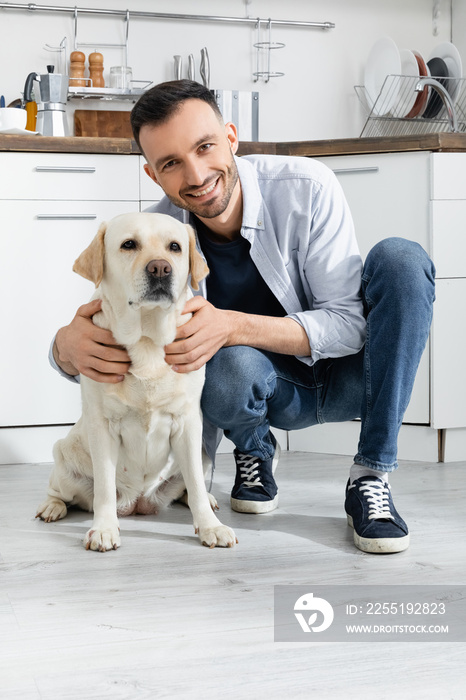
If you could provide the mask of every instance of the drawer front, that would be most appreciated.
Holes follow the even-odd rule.
[[[0,294],[4,301],[2,315],[3,341],[0,345],[0,384],[2,388],[2,400],[0,404],[0,426],[8,426],[74,423],[80,415],[80,392],[78,387],[59,376],[48,364],[48,354],[50,343],[58,328],[70,322],[79,306],[89,301],[95,286],[72,271],[74,261],[90,242],[97,231],[100,222],[118,214],[137,209],[137,203],[21,202],[0,202],[0,216],[4,225],[0,232],[3,253],[0,257]]]
[[[146,173],[144,169],[146,162],[145,158],[143,156],[139,156],[139,161],[140,195],[141,193],[140,199],[148,202],[146,206],[150,206],[161,199],[164,195],[162,188],[155,183]]]
[[[399,236],[420,243],[426,251],[430,253],[429,227],[429,153],[387,154],[329,157],[319,159],[335,172],[344,192],[354,219],[356,235],[363,259],[376,243],[383,239],[394,236]]]
[[[139,157],[130,155],[22,153],[0,153],[0,199],[39,200],[139,200]]]
[[[431,155],[432,165],[431,198],[435,200],[440,199],[466,199],[466,153],[435,153]]]
[[[437,272],[437,279],[446,278],[466,277],[466,234],[465,230],[466,220],[466,200],[436,200],[431,203],[432,229],[432,256]]]

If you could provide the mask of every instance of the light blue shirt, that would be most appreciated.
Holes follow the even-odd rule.
[[[299,357],[302,361],[310,365],[323,358],[344,356],[357,353],[364,344],[366,326],[360,292],[362,265],[350,211],[341,188],[333,172],[319,161],[307,158],[259,155],[236,158],[243,199],[243,217],[241,233],[251,244],[250,255],[260,273],[289,316],[299,323],[306,331],[311,349],[311,357]],[[165,197],[147,210],[168,214],[195,227],[195,218],[186,211],[177,207]],[[199,293],[206,297],[205,280],[201,283]]]

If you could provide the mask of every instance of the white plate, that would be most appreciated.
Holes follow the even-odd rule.
[[[388,113],[393,107],[396,101],[398,95],[399,79],[385,81],[388,75],[394,75],[399,76],[401,73],[401,60],[399,51],[394,41],[389,37],[383,37],[372,47],[367,60],[364,76],[364,83],[373,113],[377,115],[382,115]]]
[[[14,128],[4,129],[0,128],[0,134],[4,134],[25,135],[32,135],[39,134],[39,132],[35,131],[31,131],[24,129],[13,127]]]
[[[435,57],[438,57],[444,60],[448,69],[449,78],[446,82],[446,86],[454,104],[456,102],[461,86],[461,80],[463,76],[462,62],[461,57],[456,47],[450,42],[444,42],[436,47],[431,53],[428,59],[429,60]]]
[[[400,96],[400,107],[402,113],[397,112],[394,116],[403,118],[410,113],[418,97],[419,93],[414,91],[415,84],[414,81],[405,81],[405,88]],[[401,75],[419,79],[419,66],[413,51],[406,49],[400,50],[401,68]]]

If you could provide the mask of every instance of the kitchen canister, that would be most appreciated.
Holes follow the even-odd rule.
[[[127,90],[131,89],[132,73],[132,68],[125,66],[114,66],[110,68],[110,87],[116,89],[123,89]]]

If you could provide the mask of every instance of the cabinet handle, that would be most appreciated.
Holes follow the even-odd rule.
[[[97,219],[97,215],[37,215],[36,218],[38,220],[93,220]]]
[[[36,166],[35,169],[38,172],[61,172],[84,173],[94,173],[96,170],[96,168],[92,166],[87,167],[81,166]]]
[[[379,166],[369,166],[365,167],[342,168],[332,169],[335,174],[358,173],[369,172],[373,172],[375,173],[379,171]]]

